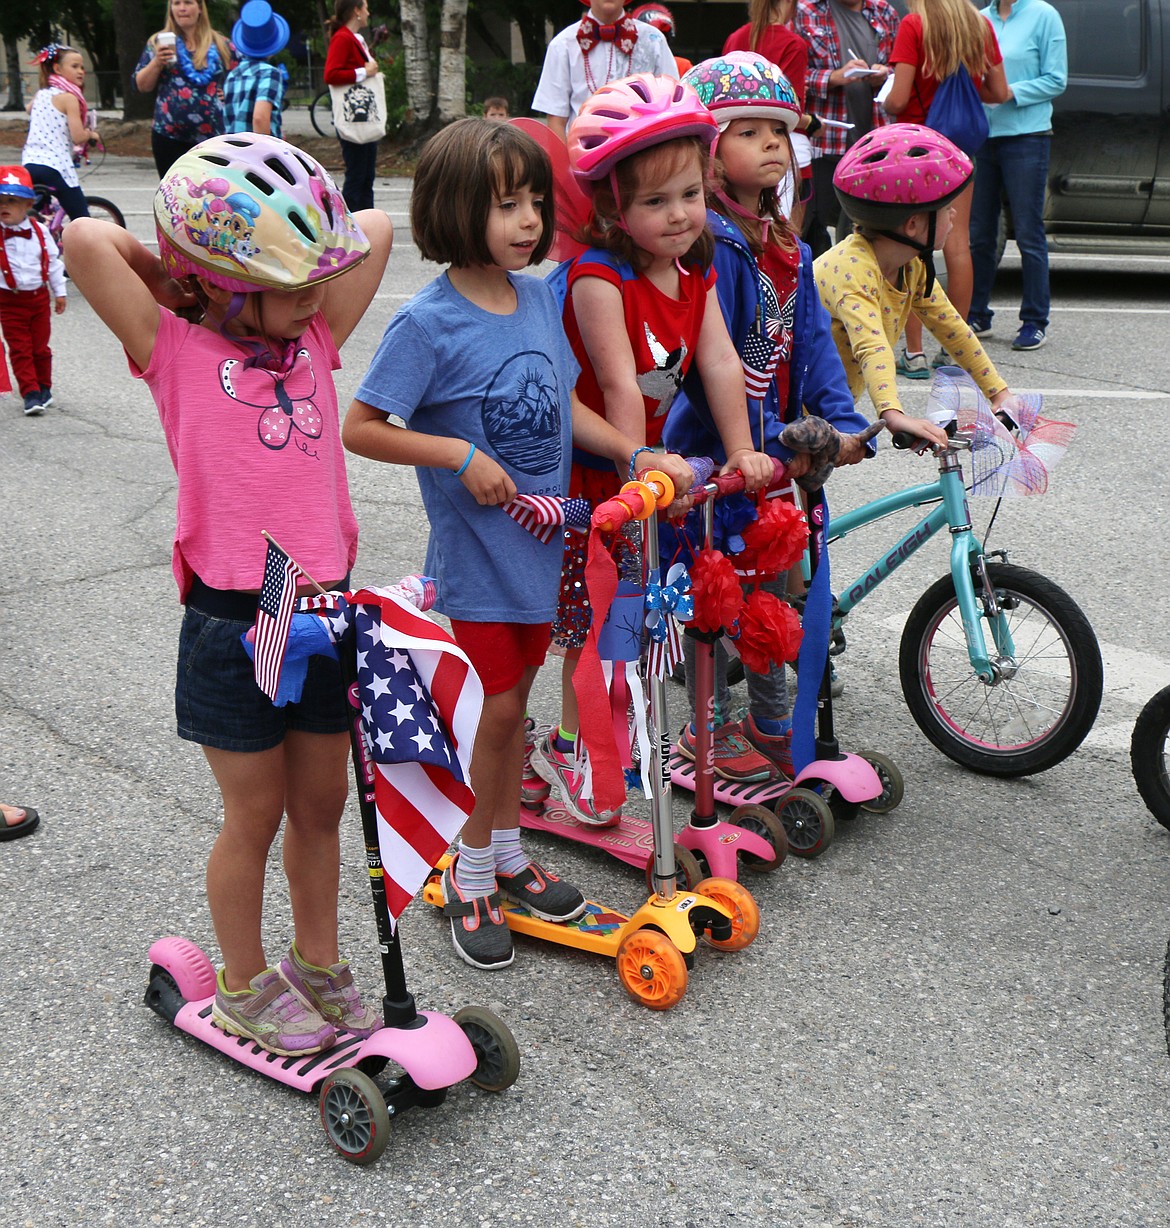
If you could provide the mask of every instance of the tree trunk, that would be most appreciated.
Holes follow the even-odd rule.
[[[24,110],[25,103],[23,94],[20,57],[16,40],[5,40],[6,63],[9,87],[9,94],[5,106],[5,110],[19,112]]]
[[[145,44],[147,35],[144,16],[140,0],[113,0],[112,8],[116,39],[118,68],[124,104],[123,120],[152,119],[154,100],[152,94],[142,94],[135,87],[131,79],[139,57]]]
[[[466,114],[466,27],[468,0],[443,0],[440,23],[440,46],[437,103],[439,122],[447,123]]]
[[[431,118],[434,107],[425,0],[401,0],[400,10],[408,110],[405,126],[412,129],[425,127]]]

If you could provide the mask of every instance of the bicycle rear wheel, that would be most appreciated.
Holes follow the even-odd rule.
[[[332,104],[330,91],[327,86],[323,91],[316,96],[310,105],[310,118],[313,127],[320,136],[330,138],[336,136],[332,113]]]
[[[125,219],[120,209],[112,202],[105,198],[87,195],[86,199],[91,218],[112,222],[122,228],[126,228]]]
[[[1093,629],[1075,602],[1054,583],[1033,571],[1005,564],[990,564],[987,569],[1015,645],[1015,661],[1005,663],[998,681],[984,684],[972,670],[952,578],[946,575],[926,591],[909,614],[901,640],[899,666],[902,689],[911,714],[927,738],[946,755],[967,768],[989,775],[1012,777],[1042,772],[1061,762],[1080,745],[1095,721],[1104,685],[1101,656]],[[990,657],[997,657],[990,629],[980,619]],[[982,595],[976,578],[976,599]]]

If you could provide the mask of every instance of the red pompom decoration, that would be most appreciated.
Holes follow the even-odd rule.
[[[760,674],[767,673],[772,663],[780,664],[795,659],[798,654],[803,634],[799,616],[791,606],[766,591],[756,590],[749,596],[739,617],[739,634],[736,644],[745,669]]]
[[[808,527],[803,510],[783,499],[778,498],[763,501],[757,519],[745,527],[741,534],[746,548],[733,556],[734,566],[742,573],[751,573],[760,578],[774,577],[786,572],[801,559],[808,541]]]
[[[698,630],[709,633],[716,633],[733,625],[745,604],[740,580],[732,563],[720,550],[704,549],[696,554],[690,573],[695,610],[692,625]]]

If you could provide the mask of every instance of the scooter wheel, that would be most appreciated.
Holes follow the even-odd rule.
[[[690,850],[679,843],[674,844],[674,854],[677,872],[681,880],[677,884],[680,889],[693,890],[695,886],[703,877],[703,870],[697,858]],[[655,859],[652,851],[645,865],[645,876],[648,889],[652,892],[657,891],[654,879]]]
[[[468,1079],[477,1087],[492,1092],[501,1092],[514,1084],[520,1072],[520,1054],[515,1038],[505,1023],[490,1010],[477,1006],[467,1006],[458,1011],[453,1017],[471,1043],[477,1059],[477,1066]]]
[[[684,957],[662,932],[648,928],[641,928],[626,936],[618,948],[616,962],[619,979],[631,998],[652,1010],[666,1010],[676,1005],[684,997],[687,987],[688,975]]]
[[[329,1142],[342,1157],[351,1163],[365,1165],[376,1161],[383,1153],[389,1140],[390,1120],[385,1099],[374,1080],[356,1068],[345,1067],[333,1071],[323,1082],[319,1097],[320,1116]]]
[[[815,792],[802,788],[793,788],[780,797],[775,804],[776,814],[784,826],[788,839],[790,852],[800,857],[815,858],[825,851],[833,841],[835,830],[833,815],[829,805]]]
[[[896,764],[889,757],[877,752],[862,751],[858,753],[860,757],[870,764],[877,774],[882,785],[882,793],[876,798],[862,803],[862,809],[871,813],[883,814],[894,810],[904,798],[904,778]]]
[[[730,951],[742,950],[751,944],[758,936],[760,925],[760,912],[753,896],[743,885],[728,879],[714,877],[703,880],[696,887],[696,894],[707,896],[730,911],[732,924],[732,936],[725,940],[715,940],[707,931],[702,936],[703,941],[716,949]]]
[[[740,862],[745,869],[755,873],[769,872],[781,867],[788,853],[788,839],[783,825],[771,810],[756,804],[749,804],[736,808],[729,817],[728,822],[760,837],[769,843],[774,851],[773,858],[767,859],[748,853],[740,853]]]

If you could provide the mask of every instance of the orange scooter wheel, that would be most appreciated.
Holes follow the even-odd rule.
[[[750,945],[758,935],[760,926],[760,912],[753,896],[744,886],[732,880],[714,877],[701,881],[695,888],[695,894],[707,896],[731,912],[732,932],[730,939],[717,940],[705,933],[702,940],[718,950],[738,951]]]
[[[663,933],[649,928],[641,928],[624,937],[617,951],[616,962],[619,979],[631,998],[652,1010],[666,1010],[677,1004],[685,996],[689,976],[683,956]]]

